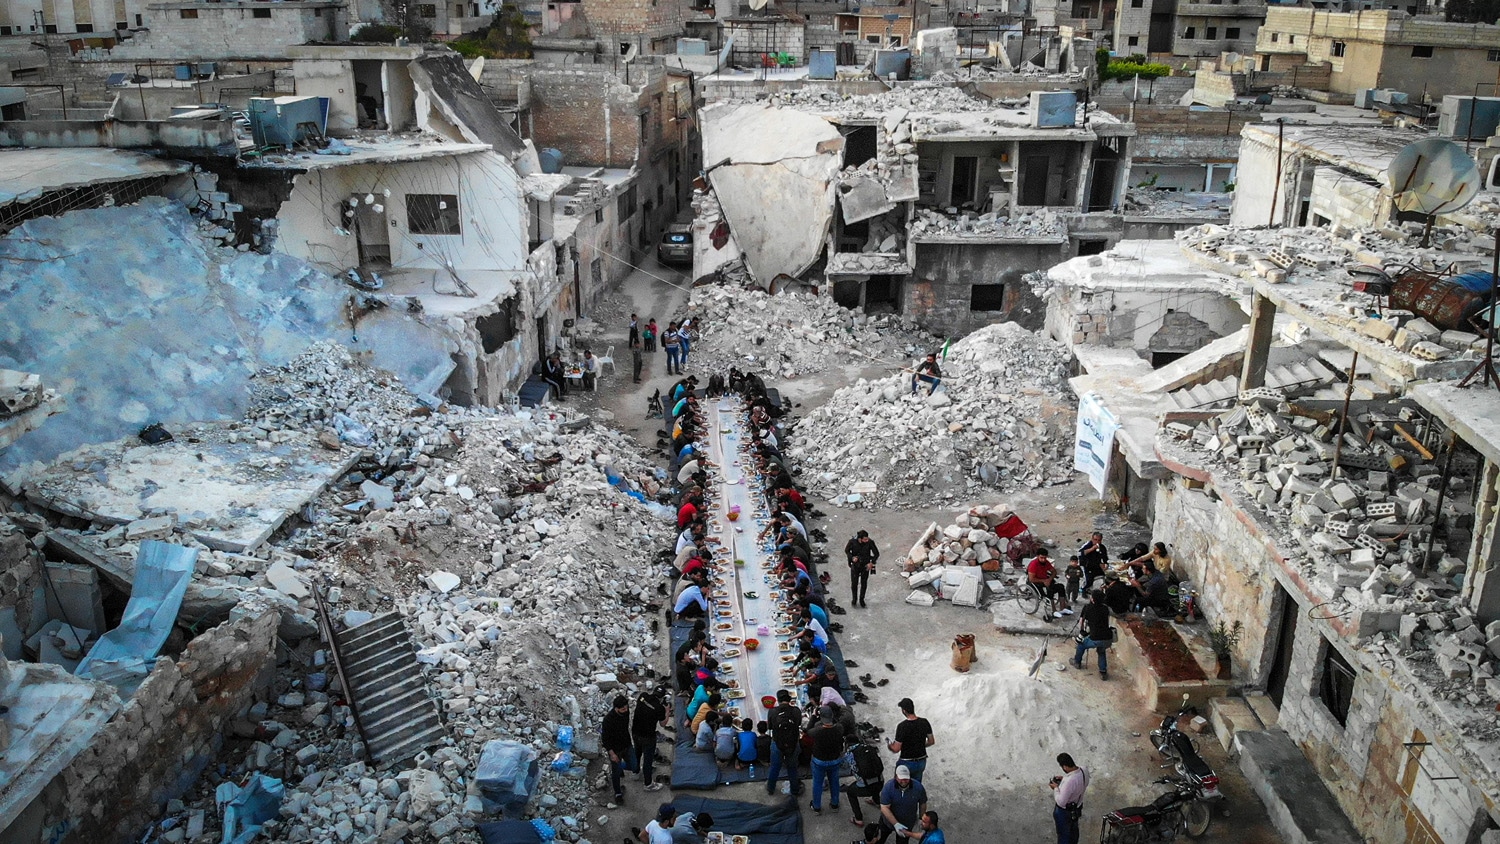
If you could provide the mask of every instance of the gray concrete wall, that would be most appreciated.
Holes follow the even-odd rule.
[[[1021,278],[1028,272],[1048,268],[1068,256],[1068,245],[1049,244],[976,243],[955,244],[919,243],[915,245],[915,268],[912,276],[903,286],[902,312],[932,331],[952,336],[961,336],[987,324],[1000,321],[1013,321],[1033,330],[1042,328],[1047,307]],[[997,311],[975,311],[970,308],[972,287],[976,284],[1005,284],[1004,308]]]
[[[109,147],[125,149],[155,148],[203,153],[234,142],[233,124],[228,121],[30,120],[0,123],[0,147]]]
[[[161,813],[167,801],[184,795],[219,752],[233,720],[242,718],[255,701],[268,699],[274,678],[278,613],[273,609],[245,609],[243,614],[193,639],[178,658],[161,657],[135,695],[75,760],[46,786],[20,820],[3,837],[10,844],[121,844],[138,839],[144,826]]]

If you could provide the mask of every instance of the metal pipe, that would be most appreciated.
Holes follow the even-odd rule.
[[[1359,355],[1356,350],[1353,355],[1347,376],[1347,385],[1335,441],[1335,451],[1331,476],[1340,478],[1343,474],[1339,463],[1343,444],[1343,437],[1345,430],[1351,401]]]
[[[1433,528],[1429,535],[1425,551],[1419,563],[1424,572],[1428,567],[1435,541],[1437,523],[1441,516],[1441,509],[1443,505],[1451,476],[1452,462],[1458,438],[1451,430],[1448,435],[1448,441],[1444,463],[1441,473],[1440,484],[1434,514],[1434,523]]]
[[[1275,217],[1283,166],[1284,118],[1278,118],[1277,155],[1275,178],[1273,184],[1273,190],[1268,217],[1268,227],[1273,226]]]

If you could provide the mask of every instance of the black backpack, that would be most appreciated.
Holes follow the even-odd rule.
[[[784,751],[792,751],[797,747],[801,737],[801,712],[794,707],[787,705],[782,705],[774,708],[768,718],[773,740]]]
[[[879,752],[874,746],[867,744],[858,744],[852,750],[855,771],[858,777],[866,783],[879,782],[883,780],[883,762]]]

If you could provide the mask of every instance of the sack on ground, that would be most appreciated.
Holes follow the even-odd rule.
[[[951,667],[960,672],[967,672],[970,668],[971,664],[978,661],[975,645],[975,634],[957,634],[954,639],[952,646],[952,654]]]

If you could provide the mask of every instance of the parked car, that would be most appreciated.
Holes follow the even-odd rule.
[[[658,246],[658,259],[661,264],[682,265],[691,265],[693,258],[693,236],[690,224],[675,223],[668,226],[662,236]]]

